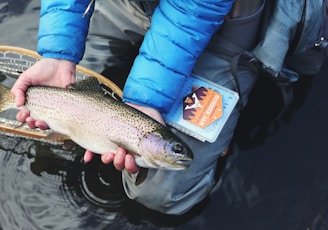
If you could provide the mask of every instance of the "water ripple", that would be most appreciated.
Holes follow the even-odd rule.
[[[51,146],[18,138],[2,137],[0,143],[0,161],[2,165],[0,168],[0,204],[2,208],[0,211],[0,228],[6,229],[77,229],[87,223],[85,220],[90,218],[94,220],[98,216],[102,216],[102,223],[110,223],[115,217],[104,211],[95,207],[88,203],[77,189],[77,184],[72,184],[71,180],[77,182],[80,168],[74,159],[80,156],[60,149],[61,147]]]

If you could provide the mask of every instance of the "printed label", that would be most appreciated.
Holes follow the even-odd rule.
[[[204,128],[222,117],[222,95],[215,91],[204,87],[200,87],[194,91],[183,98],[183,119],[201,128]]]

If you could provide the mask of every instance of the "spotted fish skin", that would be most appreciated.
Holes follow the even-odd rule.
[[[141,167],[171,170],[181,170],[188,167],[193,158],[192,152],[186,144],[181,140],[165,126],[139,111],[119,101],[105,96],[90,85],[100,86],[96,78],[89,78],[74,86],[66,89],[53,87],[41,86],[33,86],[29,87],[26,93],[26,101],[23,108],[29,110],[32,117],[36,119],[45,121],[53,131],[69,136],[72,140],[84,148],[96,153],[101,154],[109,152],[115,152],[118,146],[124,147],[126,150],[134,155],[137,163]],[[10,107],[14,107],[14,101],[8,89],[2,86],[0,88],[0,111]]]

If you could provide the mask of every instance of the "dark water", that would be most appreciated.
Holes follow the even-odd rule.
[[[326,75],[328,68],[328,62],[317,77],[304,79],[297,84],[293,106],[280,122],[272,123],[272,118],[280,109],[281,99],[278,91],[263,79],[255,87],[250,104],[244,113],[236,133],[236,140],[239,146],[228,160],[227,164],[221,176],[221,181],[208,199],[186,215],[179,217],[165,216],[145,209],[133,202],[125,201],[122,208],[116,208],[116,203],[124,199],[119,189],[115,188],[117,177],[108,178],[104,172],[114,172],[110,167],[102,165],[96,160],[87,166],[80,162],[84,151],[76,147],[71,151],[65,151],[61,147],[29,140],[0,135],[0,229],[212,229],[237,230],[241,229],[262,230],[290,229],[295,230],[321,230],[328,229],[328,151],[327,145],[328,111],[326,89],[328,82]],[[23,0],[7,1],[0,0],[0,45],[14,45],[35,50],[36,43],[39,7],[39,1],[34,0],[30,1]],[[115,185],[106,187],[108,183]]]

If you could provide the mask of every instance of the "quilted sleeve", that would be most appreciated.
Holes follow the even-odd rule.
[[[84,18],[83,15],[91,0],[42,0],[41,3],[40,21],[38,39],[38,51],[43,57],[63,59],[77,63],[82,59],[85,47],[85,42],[88,31],[90,19],[93,10],[93,6]]]
[[[123,95],[123,100],[132,103],[151,107],[165,113],[169,110],[186,78],[189,76],[195,64],[197,58],[205,48],[213,35],[218,29],[231,9],[234,0],[193,0],[189,1],[179,0],[161,0],[159,5],[153,15],[150,28],[147,32],[141,46],[139,54],[136,58],[124,88]]]

